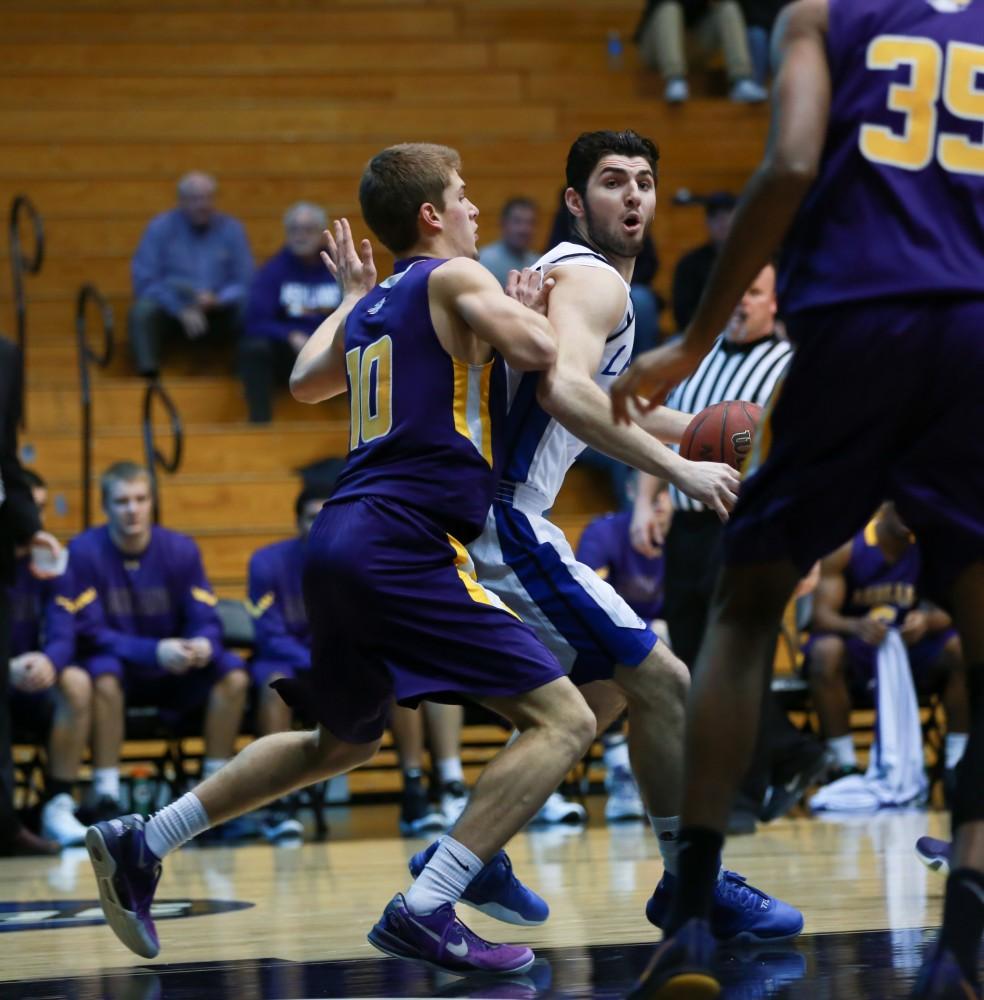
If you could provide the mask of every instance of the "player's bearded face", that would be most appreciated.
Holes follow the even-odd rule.
[[[605,254],[625,258],[635,258],[641,253],[647,233],[655,214],[655,183],[648,162],[639,158],[607,157],[598,164],[590,179],[583,203],[585,228],[590,242]]]

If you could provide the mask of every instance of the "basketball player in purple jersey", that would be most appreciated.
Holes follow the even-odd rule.
[[[508,297],[476,258],[477,210],[465,196],[458,155],[446,147],[412,143],[383,150],[366,167],[359,190],[363,215],[377,236],[397,257],[394,274],[377,286],[369,241],[357,251],[346,220],[337,225],[326,262],[343,285],[343,302],[299,353],[290,384],[295,397],[312,404],[349,390],[351,401],[350,453],[335,490],[312,528],[304,572],[304,596],[312,632],[312,663],[307,682],[276,682],[286,701],[314,711],[321,725],[314,731],[278,733],[254,742],[220,772],[147,821],[132,815],[90,827],[86,838],[107,920],[123,943],[147,958],[160,950],[149,909],[165,855],[210,826],[371,759],[380,745],[391,703],[474,700],[512,721],[521,735],[486,767],[451,837],[443,839],[406,895],[397,894],[370,933],[370,942],[386,953],[457,972],[517,973],[533,964],[530,948],[486,943],[457,919],[453,906],[460,898],[480,908],[494,893],[497,907],[512,887],[513,908],[537,910],[543,902],[516,884],[501,846],[529,820],[588,747],[595,733],[595,718],[554,657],[503,603],[477,582],[464,546],[480,532],[493,495],[505,400],[500,355],[521,371],[543,369],[556,357],[556,337],[544,314],[550,285],[525,297],[538,311]],[[525,922],[542,922],[546,912],[536,912]]]
[[[616,420],[628,419],[628,400],[642,396],[652,405],[695,367],[749,281],[785,238],[779,292],[796,350],[785,381],[758,436],[750,471],[726,534],[725,563],[698,663],[688,717],[687,776],[680,850],[680,883],[664,940],[637,991],[639,997],[716,997],[719,987],[710,970],[713,945],[707,920],[728,811],[755,744],[763,669],[783,607],[806,568],[857,532],[882,499],[889,496],[922,543],[926,591],[952,613],[967,656],[971,733],[959,770],[952,817],[956,836],[941,933],[916,981],[916,998],[981,997],[976,962],[984,923],[984,434],[984,146],[980,133],[984,115],[984,3],[979,0],[799,0],[785,10],[778,29],[782,57],[768,151],[745,193],[697,314],[681,341],[639,357],[612,393]]]

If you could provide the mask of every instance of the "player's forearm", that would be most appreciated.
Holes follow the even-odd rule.
[[[752,281],[778,249],[813,179],[810,168],[770,160],[765,161],[752,177],[739,204],[729,235],[717,258],[687,335],[687,344],[703,356],[727,324],[733,310]]]
[[[555,370],[541,377],[538,390],[538,401],[548,413],[575,436],[600,452],[650,475],[675,481],[684,463],[679,456],[638,425],[616,425],[611,421],[609,400],[603,391],[590,379],[576,375],[566,376]]]
[[[648,413],[637,413],[633,415],[637,423],[646,431],[666,444],[679,444],[687,427],[693,418],[693,415],[674,410],[664,406],[660,406]]]
[[[813,614],[812,631],[817,632],[832,633],[847,636],[853,636],[859,633],[861,618],[843,616],[838,612],[815,604]]]
[[[342,329],[346,318],[361,298],[357,296],[346,296],[336,311],[321,323],[298,354],[290,378],[290,390],[293,397],[304,403],[317,403],[346,391],[347,383],[341,346],[335,339],[344,335]]]

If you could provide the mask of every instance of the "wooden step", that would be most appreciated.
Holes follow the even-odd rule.
[[[226,10],[204,9],[164,10],[149,7],[143,10],[6,10],[3,19],[4,42],[53,43],[71,40],[71,44],[89,43],[101,46],[110,43],[127,43],[127,48],[143,43],[178,43],[186,50],[189,40],[207,38],[210,43],[253,41],[264,45],[277,42],[309,43],[312,38],[336,38],[398,40],[452,40],[459,25],[455,9],[450,5],[415,3],[374,7],[371,2],[363,9],[242,10],[231,18]]]
[[[298,468],[332,455],[342,456],[348,451],[348,419],[325,419],[316,423],[282,423],[266,426],[243,424],[186,425],[181,473],[185,475],[252,474],[292,474]],[[81,444],[78,433],[65,431],[47,432],[35,431],[33,426],[21,435],[21,452],[27,462],[43,474],[65,478],[64,473],[80,468]],[[141,431],[136,427],[116,430],[108,429],[97,432],[92,443],[92,469],[97,474],[111,463],[127,460],[143,461],[144,447]],[[166,436],[167,429],[162,425],[158,432]]]
[[[240,383],[233,376],[197,377],[165,379],[164,383],[186,424],[240,423],[246,415]],[[96,429],[137,427],[141,425],[145,383],[141,378],[102,379],[96,378],[93,389],[93,425]],[[63,385],[32,387],[28,397],[28,427],[31,432],[76,430],[81,426],[78,389],[72,379],[77,379],[75,372],[68,372]],[[305,420],[321,422],[332,419],[347,419],[347,399],[336,400],[314,406],[298,403],[285,390],[275,396],[275,420]]]

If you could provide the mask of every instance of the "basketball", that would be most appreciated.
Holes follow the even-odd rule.
[[[722,462],[739,469],[750,450],[755,432],[763,407],[753,403],[742,401],[724,401],[705,408],[693,417],[681,440],[680,452],[685,458],[695,461]]]

